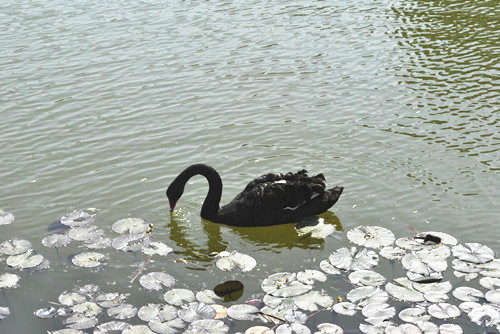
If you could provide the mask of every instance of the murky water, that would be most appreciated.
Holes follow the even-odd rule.
[[[259,292],[258,281],[272,272],[317,267],[314,261],[322,259],[347,241],[329,238],[324,243],[298,239],[292,225],[254,229],[221,226],[200,220],[199,213],[208,186],[203,178],[192,179],[172,217],[163,190],[184,167],[201,161],[218,169],[224,182],[223,203],[227,202],[253,178],[269,171],[295,171],[306,167],[311,173],[324,173],[329,185],[343,185],[346,191],[331,211],[346,231],[358,225],[380,225],[392,229],[398,237],[413,234],[409,224],[418,231],[435,230],[451,233],[462,242],[480,242],[500,252],[498,235],[499,199],[498,111],[499,107],[497,2],[491,1],[339,1],[332,3],[321,1],[138,1],[83,1],[71,3],[56,0],[23,2],[3,1],[0,5],[0,41],[0,113],[0,208],[16,214],[15,224],[2,227],[1,242],[13,236],[30,240],[36,250],[51,261],[51,269],[36,273],[22,272],[21,287],[0,295],[0,306],[11,306],[12,315],[0,323],[0,332],[9,334],[20,328],[29,334],[61,327],[60,323],[35,319],[31,313],[77,283],[96,282],[112,291],[132,290],[138,303],[160,302],[156,294],[147,294],[129,282],[146,258],[107,250],[112,260],[103,271],[78,270],[65,258],[82,250],[74,246],[56,251],[40,245],[49,224],[75,209],[98,208],[96,224],[111,234],[110,224],[127,216],[142,217],[154,224],[154,239],[166,242],[178,253],[148,264],[148,270],[167,270],[188,288],[210,287],[232,277],[217,270],[206,253],[228,249],[253,255],[259,264],[257,271],[240,279],[247,285],[242,301]],[[190,264],[172,263],[171,259],[185,258]],[[2,272],[13,271],[1,262]]]

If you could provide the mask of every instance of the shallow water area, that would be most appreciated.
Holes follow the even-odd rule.
[[[311,174],[323,172],[329,186],[345,186],[344,192],[327,219],[347,231],[361,224],[387,227],[398,237],[414,235],[412,230],[448,232],[462,242],[476,242],[490,247],[498,256],[500,249],[496,225],[499,215],[498,146],[498,115],[499,101],[496,3],[492,1],[425,2],[384,0],[353,2],[291,1],[212,2],[184,1],[99,2],[88,0],[75,4],[58,1],[22,3],[7,0],[1,6],[3,48],[0,54],[0,114],[0,208],[16,216],[14,221],[1,227],[0,243],[13,237],[29,240],[35,252],[51,262],[49,269],[16,271],[0,260],[0,273],[11,272],[22,276],[17,289],[2,289],[0,307],[10,307],[10,315],[0,321],[0,332],[10,333],[22,327],[28,334],[61,328],[61,322],[35,318],[33,312],[54,302],[62,291],[93,282],[106,292],[131,292],[128,302],[137,306],[162,300],[160,293],[144,291],[137,280],[130,283],[149,255],[119,252],[110,247],[96,250],[109,258],[105,265],[94,268],[77,268],[71,261],[79,252],[90,251],[77,241],[59,249],[44,247],[40,241],[50,233],[47,226],[76,209],[95,214],[95,225],[110,237],[116,237],[111,224],[126,217],[139,217],[154,225],[151,237],[174,249],[165,257],[153,256],[143,272],[165,271],[177,279],[174,288],[210,289],[227,280],[238,279],[246,285],[240,303],[261,293],[260,282],[274,272],[318,269],[319,263],[337,249],[349,245],[344,233],[322,240],[298,237],[293,224],[260,228],[242,228],[222,226],[200,219],[199,212],[208,187],[203,177],[192,178],[174,213],[170,215],[164,189],[181,170],[193,163],[204,162],[219,170],[224,184],[222,203],[228,203],[251,179],[270,171],[296,171],[305,167]],[[233,250],[253,256],[258,264],[252,271],[235,275],[218,270],[210,253]],[[332,296],[345,296],[351,287],[344,279],[329,281]],[[315,321],[332,319],[332,313],[321,312],[306,325],[315,330]],[[347,329],[357,329],[355,321],[342,317],[333,319]],[[392,271],[390,262],[382,262],[376,271]],[[462,281],[446,274],[454,285]],[[466,315],[455,322],[466,325]],[[395,265],[394,277],[403,274]],[[142,323],[136,316],[130,323]]]

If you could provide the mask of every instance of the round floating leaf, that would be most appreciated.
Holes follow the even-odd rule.
[[[404,238],[399,238],[395,240],[395,245],[406,250],[412,251],[416,251],[420,250],[424,248],[424,245],[420,243],[413,238],[403,237]]]
[[[463,261],[458,259],[454,259],[452,262],[452,267],[457,271],[465,273],[476,273],[481,271],[481,268],[476,264],[468,262]]]
[[[393,297],[400,300],[411,302],[421,302],[425,300],[424,295],[410,286],[396,285],[390,282],[388,282],[385,288],[388,293]]]
[[[86,297],[78,293],[65,291],[65,292],[61,293],[58,299],[60,304],[71,307],[75,305],[80,304],[86,301],[87,299]]]
[[[426,322],[430,320],[431,316],[427,314],[425,308],[415,307],[413,308],[409,308],[402,310],[399,314],[399,318],[405,322],[414,323],[422,322]]]
[[[303,324],[307,321],[309,317],[304,313],[300,311],[294,310],[295,311],[289,310],[285,315],[285,320],[290,323],[298,323]]]
[[[482,304],[475,302],[462,302],[459,306],[460,310],[465,313],[468,313],[474,309],[474,308],[482,306],[480,305]]]
[[[60,316],[65,317],[69,316],[73,314],[73,312],[72,308],[66,307],[62,307],[57,310],[57,315]]]
[[[452,290],[452,286],[450,282],[446,281],[447,282],[435,283],[413,283],[412,286],[414,289],[423,293],[437,292],[439,293],[446,294]]]
[[[453,247],[452,250],[454,256],[463,261],[468,262],[479,264],[490,262],[494,259],[495,255],[494,251],[488,247],[477,243],[466,243],[465,246],[461,244]]]
[[[96,239],[104,234],[104,230],[98,230],[96,226],[87,226],[83,227],[74,227],[69,230],[68,235],[72,240],[79,241],[84,241]]]
[[[136,234],[140,234],[145,232],[149,229],[149,224],[141,218],[126,218],[116,221],[112,226],[112,230],[118,233],[122,234],[126,233],[131,235]]]
[[[432,316],[439,319],[443,319],[454,318],[460,316],[461,313],[459,308],[457,306],[447,303],[439,303],[437,304],[433,304],[428,307],[428,313]]]
[[[0,254],[11,255],[17,255],[25,253],[29,251],[32,247],[31,243],[29,241],[21,239],[12,239],[5,241],[0,244]]]
[[[169,254],[169,253],[173,251],[173,249],[169,247],[165,244],[161,242],[151,242],[142,246],[142,252],[147,255],[156,255],[165,256]]]
[[[306,293],[302,295],[297,296],[293,298],[294,302],[300,309],[313,312],[321,309],[330,307],[334,303],[333,299],[329,296],[318,292],[313,290]]]
[[[169,291],[167,291],[164,295],[164,299],[168,304],[176,306],[180,306],[184,304],[185,303],[194,302],[195,300],[195,296],[193,292],[189,290],[185,289],[173,289]]]
[[[354,247],[349,249],[345,247],[339,249],[331,254],[329,258],[330,263],[337,268],[342,269],[349,271],[353,271],[360,270],[369,269],[378,264],[379,260],[378,255],[374,251],[365,249],[359,250]]]
[[[180,329],[185,327],[184,323],[181,319],[177,318],[174,319],[169,321],[166,321],[162,322],[162,321],[158,319],[154,319],[150,321],[149,321],[148,325],[155,333],[164,334],[169,334],[178,333]]]
[[[343,329],[339,326],[335,324],[327,323],[323,323],[321,324],[320,324],[316,327],[320,330],[319,331],[314,333],[315,334],[342,334],[344,333]]]
[[[162,272],[152,272],[145,275],[141,276],[140,281],[141,286],[147,289],[152,290],[160,290],[164,287],[169,288],[175,284],[175,278],[169,274]]]
[[[83,302],[72,307],[72,311],[75,313],[80,313],[88,317],[96,316],[98,314],[102,312],[102,308],[97,305],[96,303],[92,302]]]
[[[408,271],[407,274],[408,279],[409,279],[414,282],[419,283],[425,283],[425,284],[437,282],[442,281],[443,277],[442,273],[438,272],[429,272],[429,274],[428,275],[424,275],[410,271]]]
[[[493,304],[495,304],[500,305],[500,289],[495,289],[497,290],[491,290],[489,291],[484,295],[487,301]]]
[[[297,279],[304,284],[313,285],[315,280],[321,282],[325,282],[327,279],[326,275],[321,272],[317,270],[311,270],[307,269],[297,273]]]
[[[395,308],[386,303],[375,303],[364,306],[362,310],[362,314],[366,317],[365,321],[373,325],[377,326],[388,319],[392,318],[396,312]]]
[[[10,311],[8,307],[0,307],[0,320],[2,320],[8,316],[9,314],[10,316]]]
[[[230,253],[228,252],[222,252],[219,254],[219,258],[216,263],[216,266],[220,269],[224,271],[230,271],[236,268],[242,271],[242,272],[246,272],[252,270],[256,265],[256,260],[251,256],[234,251]]]
[[[190,323],[197,320],[206,319],[213,319],[216,315],[216,311],[210,306],[203,303],[196,302],[192,302],[186,305],[182,305],[178,312],[178,316],[183,320]]]
[[[106,308],[116,307],[125,301],[128,295],[116,293],[104,293],[106,294],[101,294],[96,297],[96,302],[97,302],[99,306]]]
[[[426,322],[418,322],[414,324],[421,330],[423,334],[439,334],[439,327],[433,323],[428,321],[424,321]]]
[[[478,325],[492,326],[500,324],[500,309],[491,305],[486,304],[484,305],[480,305],[472,309],[468,314],[468,315],[472,322],[476,323]]]
[[[360,309],[356,304],[348,302],[342,302],[334,304],[333,309],[335,312],[344,315],[352,316],[352,315],[356,314],[359,309]]]
[[[490,262],[479,265],[478,266],[482,269],[480,272],[481,275],[489,277],[500,278],[500,259],[495,259]]]
[[[125,304],[119,304],[121,305],[115,307],[109,308],[107,312],[108,316],[123,320],[124,319],[128,319],[134,317],[137,312],[137,308],[133,305],[124,303]]]
[[[227,311],[227,315],[232,318],[236,320],[252,320],[256,319],[259,312],[259,309],[254,306],[246,304],[236,304],[238,305],[233,305],[228,308]]]
[[[60,223],[66,225],[66,226],[77,227],[85,226],[86,225],[91,224],[94,222],[94,218],[89,214],[85,212],[81,211],[77,211],[68,214],[64,216],[60,219]]]
[[[131,327],[131,325],[125,322],[119,321],[110,321],[108,322],[107,322],[97,326],[96,330],[101,332],[104,334],[104,333],[108,333],[114,331],[120,331],[120,332]],[[93,334],[97,334],[95,330]]]
[[[442,334],[463,334],[463,330],[462,329],[459,325],[453,324],[441,324],[439,328],[439,333]]]
[[[382,248],[381,248],[379,252],[380,256],[381,256],[389,260],[400,260],[406,253],[406,251],[402,248],[395,246],[387,246]]]
[[[72,259],[72,263],[77,266],[82,267],[90,268],[95,267],[97,267],[103,264],[107,261],[107,257],[103,254],[95,252],[84,252],[74,256]]]
[[[81,287],[77,287],[75,288],[75,292],[79,292],[78,293],[90,296],[94,296],[98,294],[100,292],[100,288],[98,285],[92,284],[87,284]]]
[[[353,285],[369,286],[380,286],[384,284],[386,280],[382,275],[376,272],[369,270],[360,270],[353,272],[349,275],[349,279]]]
[[[391,334],[420,334],[422,333],[420,329],[415,325],[411,324],[403,324],[398,326],[396,325],[388,325],[386,328],[384,333]]]
[[[290,273],[284,272],[274,274],[263,280],[261,287],[265,292],[271,295],[278,297],[288,297],[297,296],[306,293],[312,289],[311,285],[304,284],[297,280],[295,273]]]
[[[455,298],[461,301],[477,302],[478,301],[482,298],[484,297],[483,293],[480,291],[474,288],[468,287],[457,287],[452,293]]]
[[[202,320],[198,320],[189,325],[189,326],[185,332],[187,334],[199,334],[197,333],[204,334],[223,334],[227,333],[229,329],[223,322],[219,320],[209,319],[204,319]]]
[[[274,331],[270,328],[263,326],[255,326],[248,328],[245,332],[245,334],[274,334]]]
[[[291,323],[293,324],[283,324],[277,327],[275,332],[277,333],[275,334],[311,334],[311,332],[309,328],[301,324],[295,323]]]
[[[11,224],[15,219],[14,215],[12,213],[6,212],[0,209],[0,225],[4,225]]]
[[[53,234],[48,236],[47,236],[42,239],[42,244],[47,247],[57,247],[55,248],[63,247],[67,246],[71,241],[71,237],[70,239],[66,234]]]
[[[349,292],[346,297],[350,301],[357,304],[361,307],[371,304],[375,303],[382,304],[386,303],[388,300],[388,296],[387,292],[377,287],[371,286],[363,286],[354,289]]]
[[[85,315],[76,313],[72,315],[64,320],[63,323],[64,324],[73,329],[85,329],[92,328],[96,326],[99,320],[95,317],[86,317]]]
[[[137,314],[140,319],[146,322],[147,322],[157,317],[159,313],[160,305],[151,303],[147,305],[140,308]]]
[[[500,278],[490,277],[484,277],[480,279],[479,282],[481,286],[487,289],[499,289],[500,287]]]
[[[441,232],[429,231],[428,232],[424,232],[420,234],[423,235],[430,235],[435,236],[441,239],[441,243],[445,244],[446,245],[454,246],[457,245],[458,242],[456,238],[446,233]]]
[[[202,302],[206,304],[214,304],[221,300],[221,296],[220,298],[213,290],[210,290],[206,289],[208,290],[203,290],[196,293],[196,299],[200,302]]]
[[[465,273],[458,271],[454,271],[453,274],[457,277],[462,278],[466,281],[468,281],[473,280],[477,278],[479,274],[477,273]]]
[[[434,272],[440,272],[446,270],[447,266],[446,260],[442,258],[430,255],[427,253],[422,253],[416,254],[412,252],[405,255],[402,260],[402,264],[404,268],[415,273],[427,276]]]
[[[122,334],[157,334],[155,333],[148,328],[150,327],[143,325],[134,325],[136,326],[131,326],[130,328],[123,330]]]
[[[62,330],[53,331],[55,332],[50,332],[50,334],[84,334],[84,332],[80,330],[72,329],[60,329]]]
[[[10,273],[5,273],[1,275],[0,276],[0,289],[7,288],[16,288],[20,279],[20,276]]]
[[[112,247],[118,250],[128,252],[134,252],[139,251],[146,245],[151,242],[150,236],[140,233],[142,234],[127,235],[123,235],[113,239],[112,243]]]
[[[43,319],[47,319],[52,318],[57,315],[57,309],[53,307],[47,307],[49,308],[45,308],[39,309],[33,313],[38,317]]]
[[[347,232],[347,236],[350,241],[358,245],[363,246],[369,248],[379,248],[393,244],[395,240],[394,234],[389,230],[383,227],[377,226],[359,226]]]
[[[295,228],[299,236],[309,235],[313,238],[324,239],[328,236],[334,233],[336,229],[335,225],[329,224],[325,224],[325,219],[317,216],[309,217],[302,220],[297,224]]]
[[[320,262],[320,266],[321,270],[322,270],[328,274],[334,275],[338,275],[342,272],[340,270],[336,268],[327,260],[323,260]]]
[[[424,293],[424,297],[428,302],[433,303],[442,303],[447,302],[447,301],[449,298],[447,294],[445,294],[437,292],[427,292],[429,293]]]
[[[430,247],[425,247],[425,248],[421,250],[416,252],[416,254],[420,256],[421,255],[425,254],[430,256],[439,258],[444,259],[448,258],[451,254],[451,251],[449,247],[444,245],[441,245],[436,247],[436,246],[429,248]]]
[[[98,236],[97,238],[88,240],[85,243],[85,247],[89,248],[90,249],[102,249],[110,247],[112,245],[112,241],[110,238],[103,236]]]
[[[7,265],[20,269],[27,269],[36,267],[42,264],[44,260],[43,256],[39,254],[32,255],[33,250],[31,249],[25,253],[18,255],[12,255],[8,257],[6,261]]]

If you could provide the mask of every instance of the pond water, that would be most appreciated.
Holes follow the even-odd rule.
[[[83,250],[77,242],[58,251],[41,245],[50,224],[73,210],[96,209],[96,225],[112,236],[111,223],[126,217],[142,217],[154,225],[152,236],[175,249],[167,258],[153,257],[146,271],[167,271],[177,279],[176,287],[210,289],[229,278],[243,281],[246,289],[239,302],[261,297],[260,280],[275,272],[318,268],[317,262],[348,243],[343,233],[323,241],[298,238],[293,224],[261,228],[232,228],[201,220],[199,212],[208,187],[204,178],[192,178],[172,216],[164,192],[175,176],[191,163],[208,163],[220,172],[224,185],[222,204],[229,201],[252,179],[267,172],[306,169],[311,173],[324,173],[329,186],[342,185],[346,189],[328,217],[347,231],[359,225],[378,225],[391,229],[398,237],[414,235],[412,228],[418,231],[434,230],[450,233],[461,242],[479,242],[500,253],[498,233],[499,163],[498,3],[491,1],[334,1],[155,1],[33,1],[20,3],[8,0],[0,4],[2,50],[0,54],[0,208],[17,216],[14,224],[1,226],[0,242],[15,237],[29,240],[36,251],[52,262],[49,269],[33,272],[21,271],[20,288],[1,292],[0,306],[9,306],[12,314],[0,322],[0,333],[33,333],[62,328],[61,322],[38,319],[32,313],[77,284],[97,283],[107,292],[129,292],[136,306],[162,300],[131,281],[148,256],[120,253],[110,248],[102,251],[111,258],[106,268],[94,270],[76,268],[67,258]],[[232,249],[252,256],[258,261],[255,271],[241,275],[220,272],[209,253]],[[329,293],[345,297],[344,282]],[[0,273],[15,272],[2,261]],[[357,330],[357,324],[347,321],[343,329]],[[136,316],[129,323],[143,323]],[[236,325],[237,331],[251,325]]]

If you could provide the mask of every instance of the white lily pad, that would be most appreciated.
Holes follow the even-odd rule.
[[[423,333],[421,331],[416,325],[412,324],[403,324],[399,325],[390,325],[386,327],[385,332],[387,334],[419,334]]]
[[[393,297],[399,300],[411,302],[421,302],[425,300],[425,299],[422,293],[416,290],[411,286],[406,285],[406,286],[401,283],[401,281],[396,281],[399,285],[394,284],[390,282],[385,286],[386,291]]]
[[[395,240],[395,244],[399,247],[409,251],[416,251],[424,249],[424,245],[413,238],[403,237],[404,238],[399,238]]]
[[[187,329],[184,333],[187,334],[223,334],[228,333],[229,329],[221,320],[207,319],[201,319],[191,323]]]
[[[457,287],[452,293],[455,298],[461,301],[477,302],[478,301],[482,298],[484,298],[484,294],[479,290],[474,288],[468,287]]]
[[[311,334],[311,332],[309,328],[301,324],[296,323],[293,323],[289,324],[283,324],[277,327],[275,333],[278,334]]]
[[[312,289],[311,285],[304,284],[297,280],[295,273],[289,273],[286,272],[282,273],[277,273],[269,276],[268,278],[264,279],[261,285],[262,290],[271,295],[278,297],[291,297],[300,295],[306,293]]]
[[[463,261],[468,262],[479,264],[490,262],[494,259],[495,255],[494,251],[490,248],[486,246],[482,245],[478,243],[466,243],[465,246],[461,244],[453,247],[452,250],[454,256]]]
[[[426,322],[430,320],[431,316],[427,313],[425,308],[417,307],[413,307],[415,308],[408,308],[403,310],[399,313],[399,317],[402,321],[410,323]]]
[[[137,312],[137,308],[133,305],[124,303],[119,305],[115,307],[108,308],[108,316],[123,320],[123,319],[127,319],[131,318],[135,316]]]
[[[406,250],[402,248],[395,246],[386,246],[382,248],[381,248],[379,252],[379,255],[389,260],[401,260],[406,253]]]
[[[393,244],[395,240],[395,236],[391,231],[386,228],[378,226],[359,226],[347,232],[347,236],[350,241],[358,245],[363,246],[369,248],[379,248]]]
[[[352,316],[355,315],[360,308],[359,306],[353,303],[349,302],[340,302],[335,304],[334,304],[332,309],[337,313],[344,315]]]
[[[441,272],[447,269],[447,263],[445,259],[439,257],[428,255],[428,253],[421,253],[417,254],[412,252],[405,255],[402,260],[402,264],[404,268],[408,270],[419,274],[428,276],[433,272]]]
[[[359,250],[355,247],[349,249],[345,247],[339,249],[331,254],[329,258],[330,263],[337,268],[342,269],[349,271],[354,271],[358,270],[369,269],[378,264],[379,260],[378,255],[374,251],[365,249]]]
[[[11,239],[6,241],[5,241],[0,244],[0,254],[9,255],[17,255],[25,253],[31,249],[32,249],[32,246],[30,242],[26,240],[20,239]]]
[[[183,320],[189,323],[193,322],[197,320],[208,319],[213,319],[216,315],[216,311],[210,306],[203,303],[195,302],[191,302],[191,303],[180,306],[182,307],[178,311],[178,316]]]
[[[360,270],[353,272],[349,275],[349,279],[352,284],[360,286],[380,286],[384,284],[386,280],[381,274],[371,270]]]
[[[496,290],[491,290],[487,292],[486,293],[484,296],[487,301],[493,304],[500,305],[500,289],[494,289]]]
[[[316,334],[343,334],[344,332],[342,328],[343,327],[337,326],[339,325],[328,323],[324,323],[317,325],[317,329],[318,327],[319,331],[313,333]]]
[[[216,262],[216,266],[220,269],[224,271],[230,271],[236,268],[242,271],[242,272],[246,272],[251,270],[255,267],[257,263],[255,259],[251,256],[234,251],[230,252],[222,252],[218,255],[218,259]]]
[[[173,249],[162,242],[151,242],[142,246],[142,252],[147,255],[154,255],[165,256],[172,252],[174,250]]]
[[[349,292],[346,297],[350,301],[357,304],[361,307],[371,304],[377,303],[378,304],[383,304],[387,302],[389,297],[386,291],[382,290],[378,287],[370,286],[364,286],[353,289]]]
[[[291,310],[287,311],[284,318],[289,323],[297,323],[304,324],[309,318],[306,314],[301,311],[295,310]]]
[[[44,260],[43,256],[39,254],[32,255],[33,250],[31,249],[25,253],[17,255],[12,255],[7,258],[6,263],[10,266],[19,269],[27,269],[36,267],[42,264]]]
[[[456,277],[461,278],[462,278],[466,281],[468,281],[476,279],[479,275],[478,273],[467,273],[456,271],[453,272],[453,273]]]
[[[258,308],[252,305],[246,304],[237,304],[230,306],[227,310],[227,315],[232,318],[236,320],[252,320],[256,319],[259,312]]]
[[[430,231],[426,231],[428,232],[424,232],[420,234],[425,236],[429,234],[433,236],[439,237],[441,239],[441,243],[446,245],[453,246],[457,245],[458,242],[456,238],[446,233],[442,232]]]
[[[0,225],[6,225],[10,224],[15,220],[15,216],[12,213],[6,212],[0,209]]]
[[[413,283],[412,286],[414,289],[423,293],[437,292],[439,293],[446,294],[452,290],[452,286],[450,282],[446,281],[447,282],[426,283]]]
[[[57,314],[57,309],[53,307],[47,307],[49,308],[44,308],[36,310],[34,313],[38,318],[47,319],[54,318]]]
[[[65,291],[59,295],[58,300],[60,304],[71,307],[84,302],[88,299],[87,298],[79,293]]]
[[[100,334],[98,333],[106,334],[113,331],[120,332],[131,327],[131,325],[125,322],[121,321],[110,321],[105,323],[104,323],[97,326],[95,332],[94,330],[94,334]]]
[[[89,317],[95,316],[102,312],[102,308],[94,302],[86,301],[85,302],[75,305],[71,308],[74,313],[79,313]]]
[[[62,323],[73,329],[85,329],[92,328],[96,326],[99,320],[95,317],[88,317],[82,314],[76,313],[67,318]]]
[[[498,278],[500,278],[500,259],[495,259],[490,262],[478,265],[481,269],[480,274],[484,276]]]
[[[327,295],[318,292],[318,291],[313,290],[301,295],[293,297],[294,302],[300,309],[312,312],[330,307],[331,307],[334,302],[333,298]]]
[[[439,319],[443,319],[454,318],[459,317],[461,313],[460,309],[456,306],[448,303],[440,303],[438,304],[433,304],[428,307],[428,313],[432,316]]]
[[[420,273],[415,273],[411,271],[407,271],[407,278],[414,282],[419,283],[429,283],[438,282],[442,280],[444,275],[440,272],[431,272],[430,271],[428,275],[418,274]]]
[[[311,217],[308,217],[302,220],[297,224],[295,228],[299,236],[310,234],[311,238],[324,239],[330,235],[334,233],[336,229],[335,225],[329,224],[325,224],[324,218],[315,216]]]
[[[477,302],[462,302],[459,306],[460,310],[465,313],[467,313],[471,312],[474,308],[482,306],[481,305],[481,304]]]
[[[104,231],[99,229],[98,230],[96,226],[86,226],[82,227],[74,227],[70,229],[68,233],[68,237],[76,241],[84,241],[96,239],[104,234]]]
[[[139,318],[140,319],[146,322],[147,322],[157,317],[161,306],[158,304],[149,303],[148,305],[143,306],[139,309],[137,314]],[[176,313],[175,311],[175,315],[176,317]]]
[[[98,237],[94,239],[90,239],[85,242],[85,247],[86,247],[90,249],[102,249],[110,247],[112,244],[112,240],[108,237],[102,236],[98,236]]]
[[[156,334],[156,333],[149,329],[149,327],[145,325],[134,325],[136,326],[131,326],[130,328],[123,330],[122,334]]]
[[[155,333],[162,334],[169,334],[178,333],[180,328],[181,329],[185,327],[185,323],[179,318],[174,318],[174,319],[167,321],[162,321],[158,319],[154,319],[148,322],[148,324],[149,328],[153,330]]]
[[[131,235],[125,234],[113,239],[112,243],[112,247],[120,251],[130,252],[134,252],[142,250],[144,246],[151,242],[150,236],[142,233],[140,234],[135,234]]]
[[[116,221],[112,226],[112,230],[116,232],[116,233],[125,234],[125,233],[133,235],[134,234],[140,234],[145,232],[149,229],[149,224],[144,220],[140,218],[126,218]]]
[[[89,213],[81,211],[78,211],[67,214],[60,219],[60,223],[67,226],[75,227],[79,227],[91,224],[94,222],[94,219]]]
[[[1,275],[0,276],[0,289],[7,288],[14,288],[18,287],[18,283],[21,277],[16,274],[9,273],[5,273]]]
[[[478,325],[492,326],[500,324],[500,309],[491,305],[486,304],[484,305],[479,305],[478,307],[474,307],[468,314],[470,320]]]
[[[315,280],[316,281],[325,282],[327,279],[326,275],[321,272],[317,270],[311,270],[307,269],[297,273],[297,279],[304,284],[313,285]]]
[[[439,333],[442,334],[463,334],[463,330],[462,329],[459,325],[455,324],[441,324],[439,328]]]
[[[91,268],[100,266],[106,263],[107,259],[107,257],[103,254],[96,252],[83,252],[76,255],[72,258],[72,263],[75,265],[80,267]]]
[[[6,318],[6,317],[10,315],[10,309],[7,307],[0,307],[0,320],[2,320]]]
[[[42,244],[47,247],[53,247],[57,248],[61,247],[65,247],[71,242],[71,238],[70,238],[65,234],[54,234],[46,236],[42,240]]]
[[[203,290],[196,293],[196,300],[197,300],[206,304],[214,304],[222,300],[222,298],[216,295],[214,291],[206,289],[207,290]]]
[[[488,289],[492,290],[493,289],[499,289],[500,287],[500,278],[490,277],[484,277],[479,280],[480,285],[485,288]]]
[[[195,295],[192,291],[185,289],[173,289],[169,291],[167,291],[164,295],[164,299],[168,304],[176,306],[181,306],[186,303],[194,302],[195,300]]]
[[[115,307],[121,304],[126,300],[127,296],[126,294],[112,293],[105,293],[97,296],[95,300],[98,305],[102,307],[107,308]]]
[[[393,317],[396,313],[395,308],[386,303],[375,303],[373,304],[369,304],[363,307],[362,312],[363,316],[365,316],[365,321],[373,325],[379,325],[383,322]]]
[[[139,281],[141,285],[145,288],[149,290],[160,290],[164,287],[169,288],[175,284],[175,279],[172,275],[162,272],[152,272],[141,276]]]
[[[424,297],[428,302],[433,303],[443,303],[447,302],[449,298],[447,294],[442,293],[438,292],[427,292],[429,293],[424,293]]]
[[[340,270],[336,268],[327,260],[322,260],[320,263],[320,269],[327,273],[328,274],[334,275],[338,275],[342,272]]]

